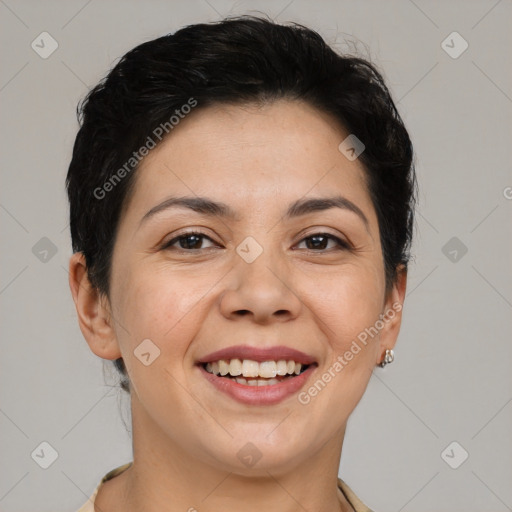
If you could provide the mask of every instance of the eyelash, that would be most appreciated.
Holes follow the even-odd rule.
[[[197,236],[208,239],[213,243],[215,243],[212,239],[203,233],[198,231],[191,231],[189,232],[183,233],[167,242],[161,247],[161,250],[169,250],[176,243],[191,236]],[[335,250],[351,250],[349,243],[331,234],[319,232],[320,233],[314,233],[302,239],[299,243],[314,237],[319,237],[319,236],[333,240],[337,243],[339,248]],[[177,251],[188,252],[196,252],[203,249],[188,249],[178,248]],[[320,252],[330,252],[330,249],[323,249],[319,250],[311,249],[305,249],[308,251],[317,253]]]

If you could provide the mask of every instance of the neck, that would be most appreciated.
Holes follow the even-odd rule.
[[[222,469],[196,457],[183,449],[181,445],[163,432],[147,415],[136,399],[132,399],[133,447],[133,464],[127,471],[117,498],[119,509],[128,512],[143,510],[147,512],[172,512],[176,511],[203,512],[221,510],[225,512],[239,511],[294,512],[299,509],[310,512],[331,511],[352,511],[352,508],[337,486],[337,478],[345,427],[335,433],[313,456],[288,468],[278,468],[262,471],[255,476]]]

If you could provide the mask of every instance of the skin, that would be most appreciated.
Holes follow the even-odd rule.
[[[134,466],[102,486],[96,500],[96,509],[106,511],[208,511],[295,511],[302,506],[307,511],[353,510],[336,485],[344,434],[348,418],[363,395],[374,368],[383,359],[386,348],[394,348],[401,324],[401,311],[307,404],[299,403],[297,393],[275,405],[247,406],[219,392],[202,376],[195,365],[198,358],[219,349],[240,344],[259,346],[287,345],[314,356],[319,365],[305,386],[310,386],[346,352],[361,331],[371,326],[394,304],[404,302],[407,275],[403,269],[389,294],[385,294],[384,268],[376,214],[365,183],[362,163],[348,160],[337,147],[348,134],[333,118],[301,102],[280,100],[270,105],[217,106],[195,111],[179,123],[170,136],[148,154],[137,171],[135,191],[122,216],[114,248],[109,300],[91,287],[81,252],[70,258],[70,285],[82,333],[94,354],[109,361],[123,356],[131,382]],[[226,203],[240,215],[238,220],[222,219],[179,208],[166,210],[139,224],[146,212],[170,196],[203,196]],[[334,208],[287,220],[281,218],[290,203],[304,197],[329,197],[339,193],[357,205],[368,219],[368,226],[350,210]],[[250,235],[264,250],[251,264],[241,259],[235,248]],[[132,352],[147,337],[160,349],[160,355],[147,367]],[[172,248],[160,249],[163,243],[183,234],[186,228],[197,228],[209,238],[187,240],[198,249],[176,242]],[[249,441],[261,452],[261,460],[247,468],[235,454]],[[352,250],[344,249],[329,237],[316,250],[306,237],[325,232],[350,242]]]

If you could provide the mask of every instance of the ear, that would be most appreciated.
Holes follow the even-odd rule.
[[[77,252],[71,256],[69,264],[69,284],[77,312],[80,329],[92,352],[101,358],[110,360],[120,358],[121,354],[113,325],[110,305],[108,299],[99,293],[90,283],[83,253]]]
[[[407,278],[407,270],[404,265],[400,265],[397,271],[397,278],[392,288],[387,295],[382,313],[382,320],[385,326],[380,330],[379,347],[377,355],[377,360],[374,364],[380,364],[384,358],[386,349],[393,349],[396,343],[400,329],[402,318],[403,305],[405,297]]]

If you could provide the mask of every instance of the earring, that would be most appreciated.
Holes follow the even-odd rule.
[[[383,359],[379,366],[383,368],[388,364],[393,362],[394,360],[394,351],[391,349],[386,349],[386,351]]]

